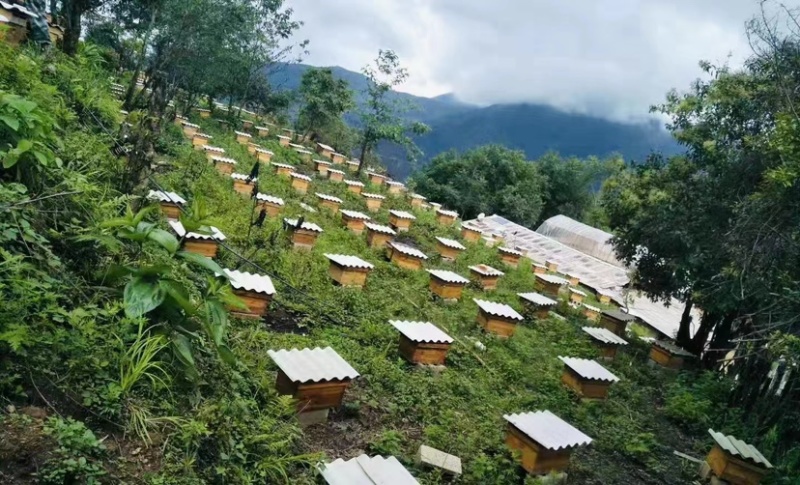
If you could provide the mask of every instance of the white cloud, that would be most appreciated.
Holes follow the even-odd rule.
[[[702,74],[697,65],[700,60],[723,63],[739,64],[750,52],[744,32],[744,22],[757,12],[758,4],[753,0],[505,0],[490,2],[484,0],[288,0],[286,5],[295,9],[297,18],[306,22],[298,37],[311,39],[310,55],[305,62],[317,65],[337,65],[357,71],[375,57],[378,49],[395,49],[412,76],[402,90],[426,97],[453,91],[462,100],[480,104],[530,102],[617,119],[634,119],[646,116],[649,105],[661,102],[669,88],[683,89]]]

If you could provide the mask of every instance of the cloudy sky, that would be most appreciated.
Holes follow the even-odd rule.
[[[464,101],[480,104],[515,102],[545,103],[559,108],[620,120],[638,119],[647,116],[648,107],[663,100],[664,93],[672,87],[683,88],[700,75],[698,60],[737,65],[750,53],[743,27],[746,20],[758,12],[758,0],[317,0],[286,0],[286,6],[293,8],[298,19],[306,23],[296,37],[310,40],[310,54],[303,62],[320,66],[337,65],[356,71],[375,57],[379,48],[395,50],[412,76],[402,90],[425,97],[451,92]]]

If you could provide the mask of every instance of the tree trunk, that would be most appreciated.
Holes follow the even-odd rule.
[[[715,327],[720,320],[720,315],[712,312],[706,312],[701,319],[698,329],[688,345],[683,348],[699,356],[703,352],[710,333]]]
[[[358,165],[357,175],[362,175],[362,170],[366,162],[366,158],[368,150],[368,140],[367,133],[365,133],[361,146],[359,161],[359,167]]]
[[[65,0],[63,6],[63,13],[65,24],[65,29],[63,43],[63,51],[70,56],[74,56],[77,52],[82,26],[81,22],[83,12],[79,5],[77,0]]]
[[[154,9],[151,14],[148,27],[143,40],[141,48],[138,53],[131,83],[128,88],[123,106],[127,110],[131,110],[132,106],[133,97],[138,78],[144,62],[146,50],[154,25],[157,13],[157,9]]]
[[[684,308],[681,319],[678,332],[676,337],[676,341],[678,345],[684,348],[691,345],[692,336],[691,331],[692,318],[691,311],[693,307],[693,301],[691,292],[688,292],[684,303]]]
[[[732,325],[738,314],[734,312],[729,312],[721,319],[715,329],[714,335],[709,345],[709,348],[703,358],[704,364],[709,368],[718,366],[719,362],[729,350]]]

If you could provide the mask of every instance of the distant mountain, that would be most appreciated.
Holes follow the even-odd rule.
[[[654,150],[671,155],[681,150],[672,137],[655,122],[632,124],[621,123],[585,115],[563,112],[545,105],[527,104],[504,104],[481,107],[461,102],[451,92],[430,99],[396,91],[393,96],[418,107],[406,115],[410,118],[427,123],[433,129],[430,133],[418,139],[417,143],[424,153],[424,158],[418,162],[421,167],[437,154],[453,149],[462,151],[485,144],[496,143],[524,151],[529,158],[534,159],[549,151],[556,151],[562,155],[584,157],[595,155],[602,157],[616,152],[628,159],[641,160]],[[279,89],[298,89],[303,72],[314,67],[301,64],[282,64],[269,72],[270,82]],[[394,178],[405,179],[414,169],[397,148],[388,145],[380,147],[381,157]],[[367,86],[366,78],[361,74],[336,66],[331,68],[336,77],[347,81],[355,92],[357,102],[363,102],[362,92]]]

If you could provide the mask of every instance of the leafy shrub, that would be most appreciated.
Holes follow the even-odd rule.
[[[65,420],[59,417],[50,417],[45,425],[44,432],[55,439],[58,446],[38,474],[43,484],[63,484],[80,483],[91,484],[100,483],[98,479],[105,474],[100,461],[106,453],[105,447],[83,423],[69,418]]]
[[[714,414],[714,410],[718,407],[722,408],[726,406],[727,397],[730,392],[730,384],[713,372],[704,372],[700,374],[682,374],[679,379],[668,386],[665,404],[665,414],[673,420],[691,429],[701,430],[709,425]]]

